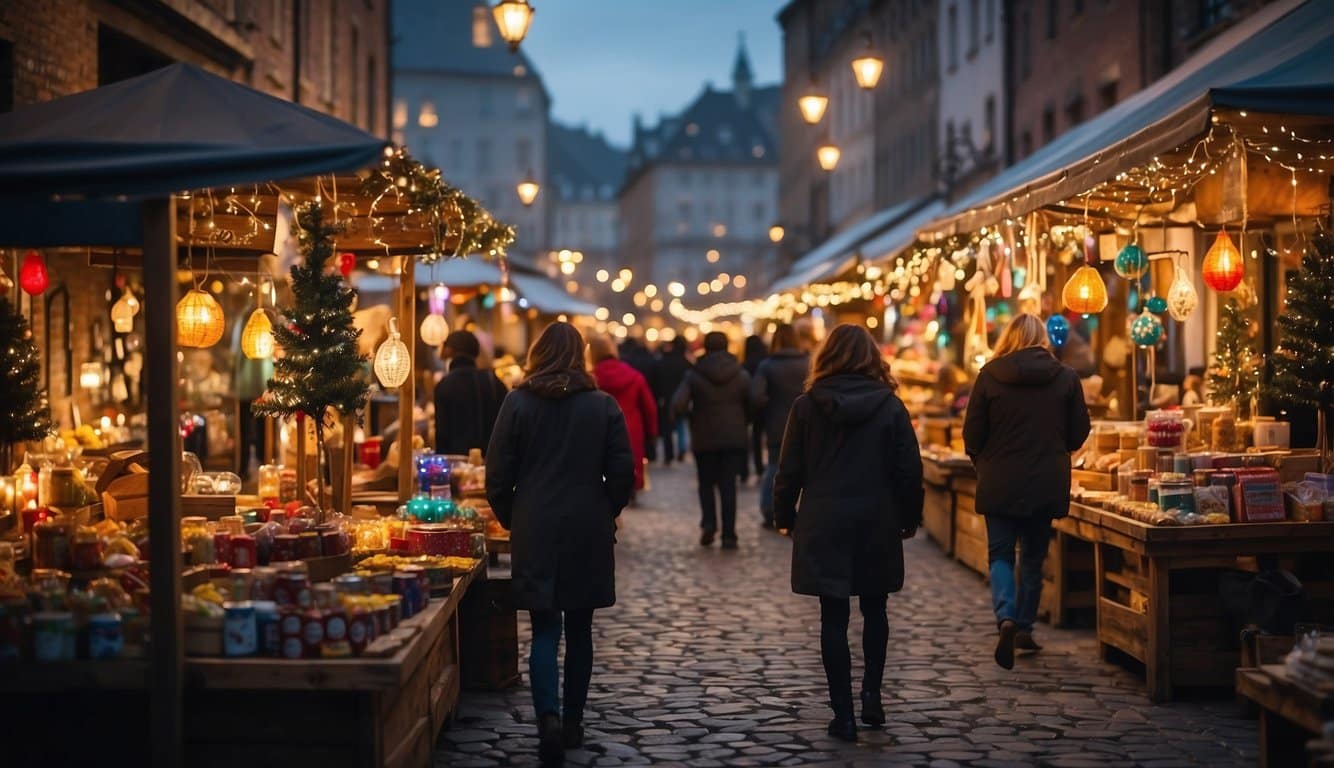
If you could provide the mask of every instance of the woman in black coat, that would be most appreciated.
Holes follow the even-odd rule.
[[[1042,570],[1051,534],[1051,521],[1068,515],[1071,465],[1070,453],[1080,448],[1090,431],[1090,420],[1077,373],[1050,354],[1044,322],[1033,314],[1020,314],[1002,331],[992,360],[983,367],[971,392],[964,425],[965,449],[974,462],[978,476],[976,510],[986,518],[991,592],[1000,636],[994,658],[1005,670],[1013,667],[1015,649],[1035,651],[1041,649],[1031,637],[1042,585]],[[1016,543],[1022,551],[1018,586],[1014,569]]]
[[[584,340],[572,325],[557,322],[546,329],[529,352],[527,377],[503,402],[487,454],[487,496],[499,522],[512,532],[512,582],[517,607],[530,610],[533,638],[529,665],[535,710],[539,723],[539,753],[544,764],[559,764],[565,748],[576,748],[583,743],[582,716],[592,672],[592,613],[615,603],[614,566],[615,520],[629,500],[634,478],[633,457],[622,411],[611,396],[599,390],[585,367]],[[559,703],[557,653],[562,631],[562,613],[566,640],[564,717]]]
[[[870,334],[863,327],[843,324],[834,329],[816,357],[807,392],[796,399],[785,432],[773,498],[777,526],[791,529],[793,539],[792,590],[821,598],[821,650],[835,716],[827,730],[834,738],[856,741],[851,682],[851,662],[847,639],[850,596],[857,595],[864,620],[863,642],[866,665],[861,692],[862,722],[876,727],[886,722],[880,692],[888,644],[887,593],[900,591],[904,583],[903,540],[913,537],[922,519],[923,491],[919,448],[907,409],[895,393],[896,386]]]
[[[756,411],[757,421],[766,439],[769,459],[760,484],[760,504],[764,528],[774,528],[773,495],[773,482],[778,470],[778,463],[783,435],[792,405],[804,390],[810,364],[809,355],[799,347],[798,335],[792,325],[778,324],[773,334],[769,355],[761,362],[751,380],[751,401]]]

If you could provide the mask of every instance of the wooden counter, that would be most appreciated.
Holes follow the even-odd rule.
[[[1259,742],[1259,765],[1263,768],[1308,765],[1306,743],[1320,736],[1325,722],[1334,720],[1334,691],[1318,689],[1294,680],[1283,665],[1267,665],[1262,667],[1236,670],[1236,690],[1239,695],[1256,703],[1260,709]]]

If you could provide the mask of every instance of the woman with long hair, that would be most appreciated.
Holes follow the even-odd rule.
[[[795,593],[819,596],[821,609],[821,651],[834,717],[827,728],[830,735],[846,741],[856,741],[851,680],[851,659],[847,639],[851,596],[857,596],[864,621],[863,642],[865,669],[860,696],[862,723],[878,727],[886,722],[880,694],[888,643],[887,594],[901,590],[904,582],[903,541],[914,536],[922,518],[923,490],[919,448],[907,409],[896,394],[896,386],[872,336],[863,327],[844,324],[833,329],[815,358],[805,393],[795,400],[786,427],[774,489],[774,514],[778,527],[791,529],[793,541],[792,588]]]
[[[503,403],[486,456],[487,496],[499,522],[512,533],[512,582],[516,606],[530,612],[533,635],[529,669],[539,737],[539,755],[545,766],[562,763],[565,749],[579,748],[583,741],[582,719],[592,672],[592,613],[615,603],[614,565],[615,521],[629,499],[634,480],[633,457],[621,408],[611,396],[599,390],[585,366],[585,344],[577,329],[566,323],[548,325],[529,352],[525,378]],[[564,702],[560,702],[557,654],[563,624],[566,643]]]
[[[964,424],[964,445],[977,470],[976,508],[986,521],[991,592],[999,636],[994,658],[1003,669],[1013,668],[1015,650],[1040,651],[1032,635],[1042,584],[1042,570],[1050,538],[1052,520],[1068,515],[1071,465],[1070,454],[1082,445],[1090,430],[1090,419],[1077,373],[1052,356],[1044,323],[1038,316],[1026,313],[1016,316],[1001,333],[991,361],[984,365],[971,392]],[[1015,544],[1021,548],[1019,580],[1016,585]]]

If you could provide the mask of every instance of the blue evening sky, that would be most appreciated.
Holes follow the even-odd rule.
[[[775,84],[781,79],[781,30],[775,18],[786,0],[532,0],[537,13],[523,48],[542,76],[553,99],[552,115],[558,121],[602,130],[613,142],[625,148],[629,142],[633,114],[640,111],[646,124],[654,124],[660,112],[679,112],[697,95],[707,80],[719,88],[729,88],[739,31],[744,33],[757,85]]]

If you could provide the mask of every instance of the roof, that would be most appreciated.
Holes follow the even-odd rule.
[[[630,175],[653,163],[776,166],[778,161],[776,120],[778,104],[781,97],[779,86],[753,88],[748,106],[743,107],[733,91],[720,91],[707,86],[681,115],[663,117],[657,126],[647,129],[637,127],[629,159]]]
[[[834,277],[850,268],[862,252],[871,253],[862,245],[872,238],[909,220],[919,226],[941,211],[939,204],[922,199],[911,199],[874,213],[829,238],[796,261],[786,275],[771,286],[770,293],[781,293]]]
[[[523,299],[543,313],[592,316],[598,307],[571,295],[560,286],[544,276],[516,273],[511,274],[511,285]]]
[[[555,192],[563,201],[591,200],[614,201],[616,192],[625,176],[627,161],[626,152],[610,144],[600,132],[592,133],[585,127],[573,127],[550,122],[548,133],[548,174]]]
[[[1183,144],[1206,131],[1213,106],[1322,116],[1334,113],[1334,1],[1328,0],[1284,0],[1271,4],[1217,37],[1175,70],[1118,105],[1067,132],[1032,155],[998,174],[949,207],[945,215],[928,226],[929,233],[946,234],[972,231],[1007,217],[1016,216],[1072,197]]]
[[[484,285],[501,286],[502,276],[498,263],[477,258],[443,260],[434,266],[418,266],[414,273],[415,283],[424,287],[441,283],[452,288],[470,288]],[[569,294],[560,286],[544,276],[511,270],[510,279],[511,285],[521,298],[540,311],[550,314],[592,315],[596,307]],[[398,285],[398,277],[372,274],[359,276],[356,281],[358,289],[367,293],[391,293]]]
[[[522,49],[512,54],[499,32],[489,8],[479,0],[395,0],[392,4],[392,21],[391,55],[394,72],[418,72],[499,77],[525,77],[540,80],[540,75]],[[491,31],[491,46],[478,47],[473,44],[473,8],[482,8]]]

